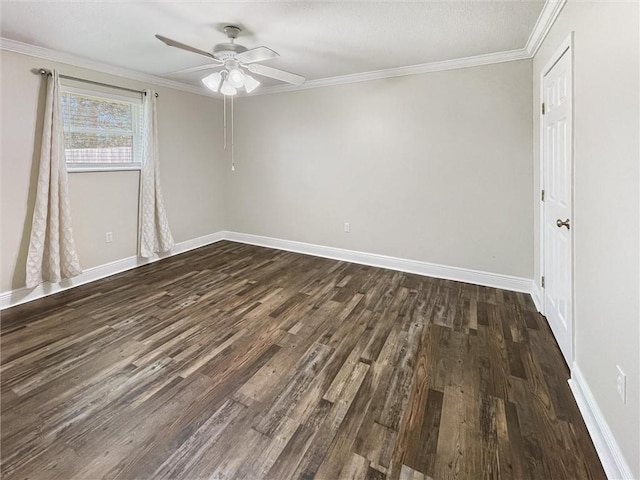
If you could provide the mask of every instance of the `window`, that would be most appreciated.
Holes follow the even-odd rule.
[[[140,148],[141,99],[90,91],[67,86],[62,86],[62,107],[66,163],[69,171],[82,171],[139,169],[141,165]]]

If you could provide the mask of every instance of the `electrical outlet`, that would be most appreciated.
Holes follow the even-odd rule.
[[[113,233],[111,232],[106,232],[105,239],[106,237],[106,243],[112,243],[113,241]]]
[[[344,225],[344,232],[349,233],[350,233],[350,223],[345,222]]]
[[[623,403],[626,403],[626,375],[618,364],[616,366],[617,371],[616,386],[617,391]]]

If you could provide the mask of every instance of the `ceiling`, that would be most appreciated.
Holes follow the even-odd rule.
[[[179,76],[165,76],[169,72],[207,63],[207,58],[166,46],[153,36],[160,34],[210,52],[214,44],[225,42],[222,26],[229,24],[239,25],[243,30],[237,42],[249,48],[265,45],[282,55],[264,64],[300,74],[311,80],[460,58],[524,48],[544,5],[544,1],[392,1],[382,2],[360,1],[237,1],[231,2],[209,1],[190,2],[164,1],[118,1],[110,0],[77,2],[49,1],[3,1],[0,34],[5,38],[74,55],[107,64],[199,86],[205,72]],[[277,81],[263,81],[264,85],[274,85]]]

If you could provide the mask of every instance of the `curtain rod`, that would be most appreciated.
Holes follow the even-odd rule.
[[[82,82],[106,87],[113,88],[146,95],[146,92],[138,90],[127,88],[95,81],[85,79],[71,76],[63,75],[59,75],[60,78],[79,81]],[[38,73],[42,75],[51,75],[51,71],[44,69],[39,69]],[[159,93],[155,93],[155,98],[159,97]]]

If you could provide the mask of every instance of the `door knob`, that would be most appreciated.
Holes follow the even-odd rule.
[[[570,219],[566,219],[565,221],[560,220],[562,219],[557,219],[556,223],[557,227],[559,227],[560,228],[564,226],[565,227],[568,229],[570,229]]]

